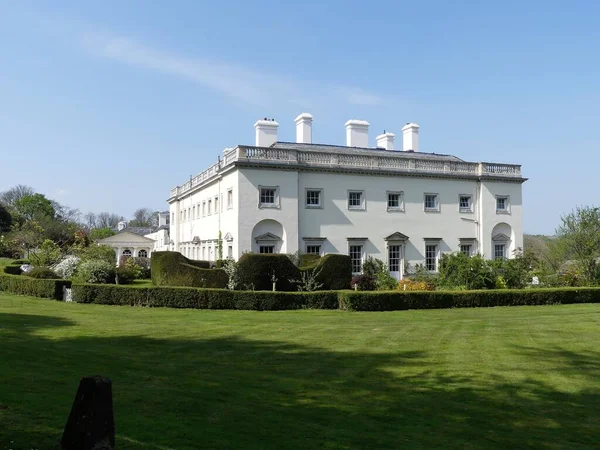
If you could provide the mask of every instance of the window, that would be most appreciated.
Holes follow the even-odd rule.
[[[196,206],[194,206],[193,209],[193,214],[192,218],[196,218]]]
[[[388,250],[388,264],[390,272],[400,272],[400,245],[389,245]]]
[[[472,212],[472,196],[468,195],[460,195],[459,198],[459,211],[462,212]]]
[[[123,256],[127,256],[131,257],[132,255],[132,251],[130,249],[126,249],[124,250],[123,250],[122,254]]]
[[[232,245],[228,245],[227,255],[230,259],[231,258],[233,257],[233,247]]]
[[[138,257],[148,258],[148,254],[146,250],[143,249],[138,251]]]
[[[216,215],[219,211],[219,201],[218,196],[215,196],[214,201],[214,209]]]
[[[505,244],[494,244],[494,259],[497,260],[501,259],[505,259]]]
[[[508,213],[509,211],[509,198],[506,196],[497,196],[496,199],[496,209],[497,213]]]
[[[363,210],[365,209],[364,195],[364,191],[348,191],[348,209]]]
[[[433,272],[437,270],[438,250],[438,246],[435,244],[426,244],[425,249],[425,265],[427,270]]]
[[[212,200],[209,199],[208,201],[207,212],[208,215],[211,215],[211,210]]]
[[[202,216],[204,217],[206,214],[206,201],[203,201],[202,204]]]
[[[351,259],[352,271],[354,273],[362,273],[362,269],[363,245],[349,245],[349,255]]]
[[[192,207],[188,208],[188,220],[191,220],[192,219],[191,212],[191,208]]]
[[[472,244],[460,244],[460,252],[466,255],[467,256],[471,256],[472,254]]]
[[[387,211],[404,211],[404,207],[403,192],[393,192],[387,191]]]
[[[308,208],[322,208],[321,201],[322,189],[306,189],[306,197],[305,206]]]
[[[439,207],[438,196],[437,194],[425,194],[424,201],[424,205],[425,211],[439,211]]]
[[[227,192],[227,208],[229,209],[233,208],[233,190],[231,189],[230,188]]]
[[[278,207],[279,200],[278,195],[278,187],[266,187],[260,186],[259,203],[259,207],[275,208]]]
[[[321,253],[321,245],[316,245],[312,244],[306,246],[306,252],[307,254],[320,255]]]
[[[259,253],[262,254],[273,254],[274,252],[274,245],[260,245],[259,248]]]

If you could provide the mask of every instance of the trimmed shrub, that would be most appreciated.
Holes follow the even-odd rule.
[[[360,291],[372,291],[376,290],[377,285],[376,284],[376,280],[374,276],[366,275],[356,275],[351,280],[351,287],[356,289]]]
[[[63,279],[69,279],[75,274],[77,267],[81,261],[79,257],[73,256],[71,255],[66,257],[59,263],[52,267],[58,276]]]
[[[286,254],[263,254],[247,253],[242,255],[238,262],[238,267],[239,287],[251,290],[272,290],[274,276],[277,291],[297,291],[294,281],[300,279],[300,271],[289,258]]]
[[[116,268],[115,273],[115,283],[126,285],[124,284],[132,284],[135,279],[137,279],[137,272],[133,268],[126,266],[120,266]]]
[[[20,276],[4,274],[0,274],[0,290],[15,294],[33,296],[45,298],[61,300],[63,295],[63,286],[70,287],[72,283],[68,280],[52,279],[37,279],[25,276]]]
[[[541,289],[505,290],[451,291],[414,291],[400,292],[396,291],[384,292],[359,292],[347,291],[339,292],[340,309],[354,311],[385,311],[415,309],[482,307],[532,305],[548,305],[582,303],[600,303],[600,288],[570,288],[548,289]]]
[[[317,263],[320,259],[320,255],[314,254],[299,254],[298,257],[299,263],[299,267],[302,268],[316,265]]]
[[[151,276],[153,284],[157,286],[183,286],[213,288],[224,288],[227,286],[228,278],[227,274],[221,269],[209,269],[210,263],[207,261],[195,261],[187,258],[178,252],[153,252],[151,258]]]
[[[47,267],[33,267],[26,275],[32,278],[43,279],[57,279],[60,277],[53,271]]]
[[[77,268],[75,279],[80,282],[89,283],[100,283],[102,284],[115,282],[115,265],[103,260],[84,260]]]
[[[22,272],[20,266],[14,265],[9,265],[4,267],[4,272],[8,274],[16,275],[20,275]]]
[[[73,284],[73,300],[80,303],[90,303],[114,305],[205,309],[271,310],[279,310],[309,308],[328,309],[336,309],[338,305],[337,292],[305,292],[301,293],[248,291],[235,291],[216,289],[203,289],[179,287],[136,287],[105,285],[79,284]]]
[[[423,281],[415,281],[405,278],[398,282],[397,289],[401,291],[431,291],[435,289],[435,286]]]
[[[334,254],[329,254],[317,260],[314,265],[301,268],[302,270],[311,269],[319,269],[320,271],[316,281],[322,284],[322,290],[335,290],[350,289],[351,285],[352,273],[351,260],[348,255]]]

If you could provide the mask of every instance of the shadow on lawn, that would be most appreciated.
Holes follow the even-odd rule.
[[[21,351],[0,351],[8,364],[0,367],[0,399],[10,411],[6,438],[15,441],[12,447],[0,439],[0,448],[55,448],[81,376],[92,374],[108,375],[113,381],[118,449],[159,448],[187,449],[204,448],[302,449],[429,448],[594,448],[600,439],[600,388],[595,388],[573,393],[561,392],[541,381],[531,378],[516,382],[497,374],[491,379],[451,376],[421,352],[375,353],[338,352],[279,342],[246,340],[235,337],[195,340],[166,340],[143,337],[82,337],[53,340],[34,335],[35,328],[67,326],[71,323],[53,317],[0,315],[0,341]],[[568,374],[584,365],[593,385],[599,385],[600,352],[580,354],[558,350],[544,352],[528,348],[519,351],[528,352],[534,369],[536,361],[555,359]],[[26,351],[38,352],[44,363],[24,361]],[[23,373],[11,378],[8,373],[11,364]],[[38,379],[40,383],[29,384],[30,379]]]

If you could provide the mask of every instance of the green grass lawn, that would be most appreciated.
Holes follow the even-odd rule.
[[[99,374],[112,378],[118,449],[374,449],[429,448],[490,449],[526,448],[557,449],[598,448],[600,440],[600,305],[583,305],[365,313],[330,311],[296,311],[274,312],[176,310],[83,305],[0,294],[0,449],[56,449],[81,376]]]

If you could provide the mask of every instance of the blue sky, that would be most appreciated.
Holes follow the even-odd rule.
[[[28,184],[48,196],[83,211],[109,211],[128,216],[138,207],[165,209],[169,190],[214,162],[225,146],[254,143],[253,121],[266,116],[280,122],[280,140],[294,141],[293,118],[302,111],[315,115],[313,142],[344,144],[344,122],[351,118],[369,120],[371,144],[383,129],[399,134],[404,122],[419,122],[421,150],[454,154],[466,160],[520,163],[529,180],[524,186],[524,228],[527,233],[552,233],[562,215],[578,204],[598,204],[600,151],[600,26],[600,3],[591,1],[489,2],[473,1],[315,2],[216,2],[184,1],[158,2],[0,1],[0,166],[0,192],[16,184]]]

